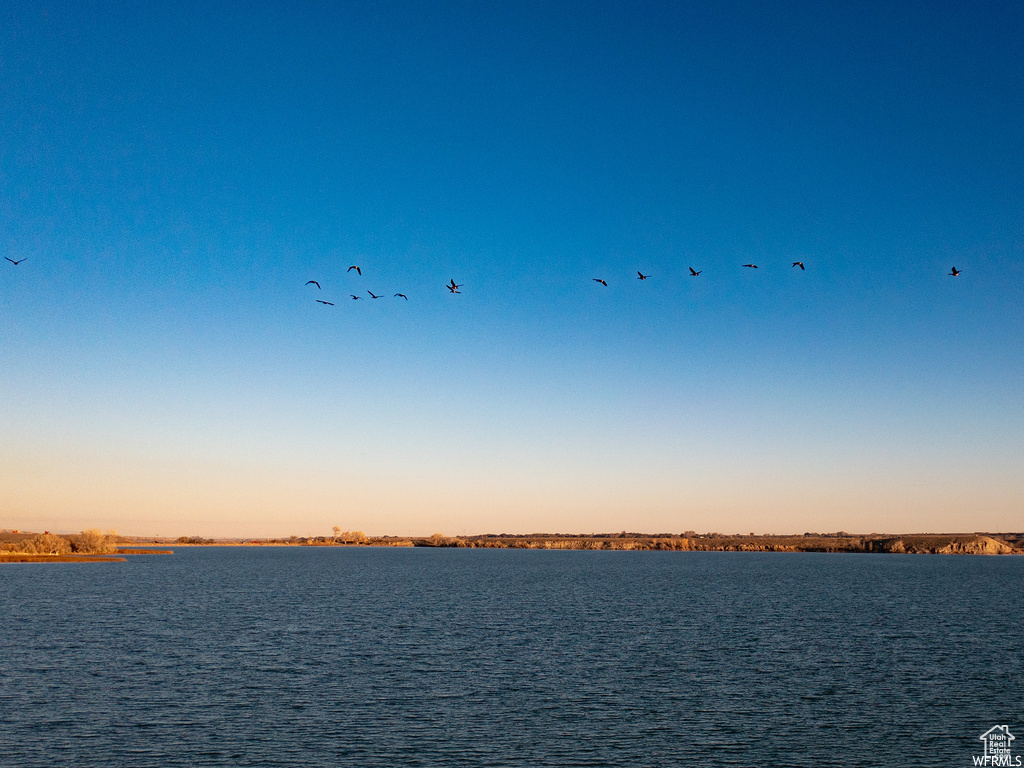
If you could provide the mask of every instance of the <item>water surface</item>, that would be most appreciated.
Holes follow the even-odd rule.
[[[1024,643],[1018,610],[1024,589],[1024,558],[819,554],[219,547],[178,549],[173,556],[130,557],[127,563],[0,566],[0,756],[10,766],[726,766],[966,766],[981,752],[980,733],[1005,722],[1024,744]]]

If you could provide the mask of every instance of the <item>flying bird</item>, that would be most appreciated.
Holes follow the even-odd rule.
[[[346,271],[348,272],[353,270],[353,269],[357,271],[357,275],[358,273],[361,277],[361,269],[360,267],[356,265],[351,265]]]
[[[803,262],[799,261],[795,262],[793,262],[792,267],[795,267],[799,266],[802,270],[806,270]]]
[[[27,259],[27,257],[25,257],[21,259],[16,261],[8,257],[4,258],[12,263],[12,264],[17,265]]]
[[[607,288],[607,284],[605,280],[597,278],[595,278],[592,280],[601,284]]]
[[[318,289],[322,289],[320,285],[317,281],[313,280],[309,280],[305,285],[314,284]]]
[[[757,265],[753,264],[744,264],[743,267],[745,267],[757,269],[758,267]]]
[[[381,298],[381,296],[373,294],[371,291],[368,291],[368,294],[374,299]]]
[[[640,280],[644,280],[648,279],[651,275],[644,275],[642,272],[638,271],[638,279]]]
[[[401,293],[397,293],[393,295],[395,296],[393,297],[400,297],[406,300],[408,300],[408,297],[405,295]]]
[[[319,303],[324,304],[329,306],[333,306],[335,305],[331,302],[320,300],[315,300]]]
[[[351,295],[351,298],[354,300],[359,300],[361,297],[357,295]]]
[[[948,274],[951,276],[959,276],[962,272],[954,267],[950,269],[953,270]]]
[[[699,271],[694,270],[691,266],[689,269],[691,276],[698,276],[702,271],[703,270]]]
[[[445,285],[451,293],[461,293],[457,289],[463,286],[460,284],[456,284],[452,278],[449,285]]]

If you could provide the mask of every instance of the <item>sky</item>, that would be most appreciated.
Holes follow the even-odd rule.
[[[144,536],[329,536],[332,527],[391,535],[612,531],[745,533],[1021,531],[1024,527],[1024,4],[1012,2],[562,2],[176,3],[7,3],[0,13],[0,528],[69,531],[96,527]]]

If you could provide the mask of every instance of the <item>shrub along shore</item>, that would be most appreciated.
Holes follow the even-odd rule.
[[[126,540],[114,531],[102,532],[92,529],[75,534],[31,533],[12,531],[0,532],[0,563],[79,562],[125,562],[126,558],[120,555],[163,554],[172,554],[171,550],[127,548],[120,545]]]

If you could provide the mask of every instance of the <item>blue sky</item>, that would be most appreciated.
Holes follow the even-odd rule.
[[[0,527],[65,530],[98,526],[133,533],[259,536],[329,532],[331,526],[391,534],[617,530],[733,532],[1019,530],[1024,526],[1024,311],[1022,120],[1024,9],[1014,3],[719,3],[391,3],[364,4],[12,4],[0,12],[0,246],[11,259],[0,273]]]

